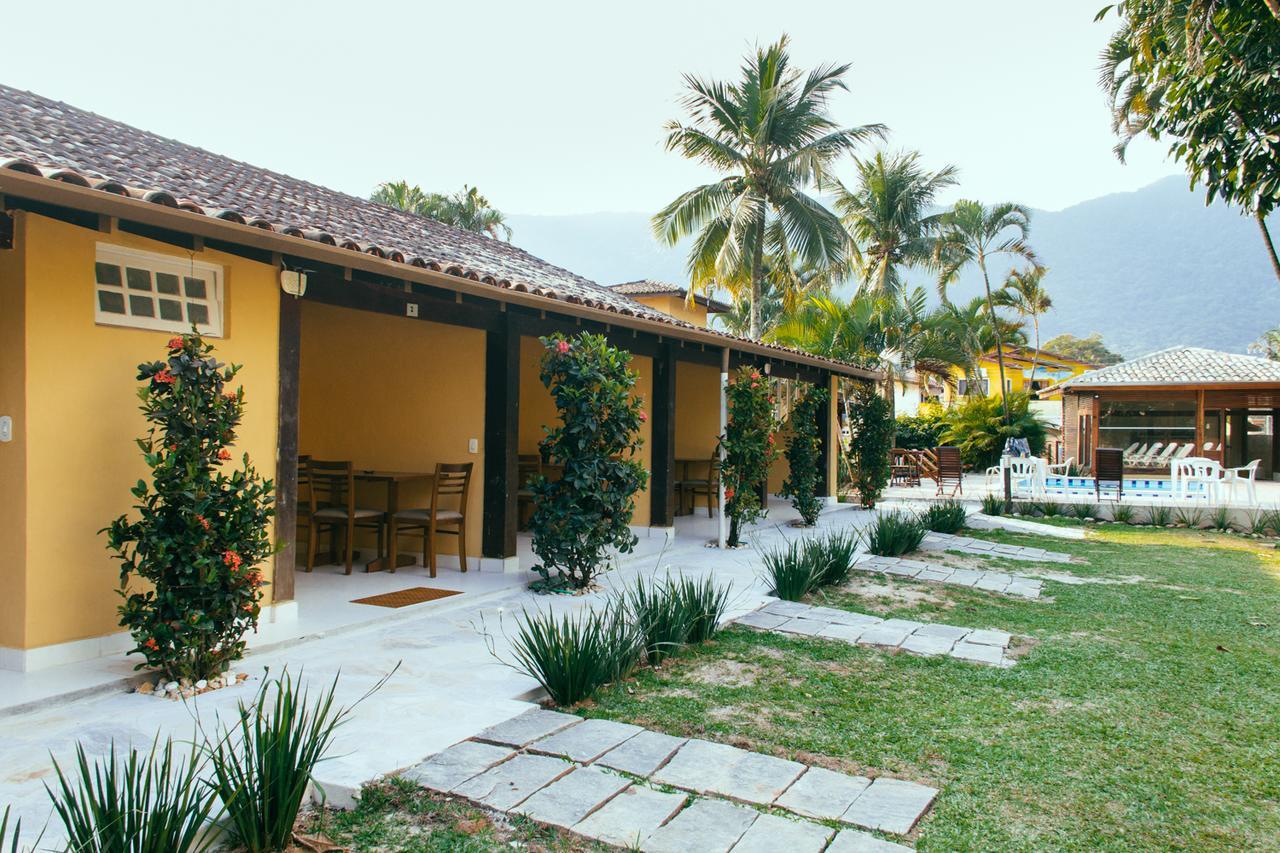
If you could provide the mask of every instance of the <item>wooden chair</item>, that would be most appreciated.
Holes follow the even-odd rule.
[[[683,508],[684,495],[688,494],[690,501],[690,515],[696,511],[696,501],[699,495],[705,497],[709,519],[713,517],[712,510],[714,501],[715,510],[719,512],[719,469],[720,461],[718,447],[712,454],[709,461],[707,477],[703,478],[688,478],[677,481],[675,485],[677,494],[677,505]]]
[[[916,455],[913,451],[899,448],[894,448],[891,452],[891,485],[919,486],[920,482],[920,475],[919,466]]]
[[[321,528],[328,528],[330,535],[330,553],[334,554],[337,533],[343,531],[345,544],[345,574],[351,575],[355,535],[357,529],[376,529],[379,555],[383,550],[386,513],[382,510],[356,507],[355,502],[355,484],[353,466],[350,461],[331,461],[308,459],[305,474],[308,487],[308,524],[309,530],[306,571],[312,572]]]
[[[522,530],[526,528],[535,502],[535,496],[529,484],[542,474],[542,460],[540,454],[520,454],[517,460],[517,514],[519,522],[518,528]]]
[[[391,572],[395,571],[398,536],[403,529],[421,528],[423,537],[423,562],[429,569],[431,577],[436,577],[436,534],[443,533],[457,536],[461,571],[467,572],[466,519],[470,480],[474,463],[460,464],[443,463],[437,464],[432,487],[432,503],[428,508],[399,510],[391,516],[389,538],[391,554]],[[459,502],[456,510],[442,506],[442,499],[455,499]]]
[[[943,494],[947,485],[951,484],[951,495],[955,497],[955,493],[963,494],[963,466],[960,449],[953,446],[942,446],[935,449],[937,471],[936,475],[937,495]]]
[[[1095,498],[1100,501],[1104,484],[1110,484],[1116,489],[1116,499],[1120,500],[1123,496],[1124,470],[1124,450],[1112,448],[1096,448],[1094,455]]]
[[[295,526],[295,543],[299,549],[308,549],[310,538],[310,520],[308,511],[310,506],[310,483],[307,467],[311,457],[307,455],[298,455],[297,460],[297,483],[295,495],[295,504],[297,508]]]

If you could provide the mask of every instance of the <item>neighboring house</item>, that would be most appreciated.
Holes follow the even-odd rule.
[[[710,315],[731,311],[730,305],[701,294],[694,294],[690,300],[688,288],[675,284],[650,280],[637,280],[614,285],[610,289],[675,318],[703,328],[710,328]]]
[[[467,521],[474,569],[517,569],[518,456],[535,448],[555,410],[537,375],[541,334],[595,331],[631,352],[646,413],[641,455],[652,476],[631,520],[636,530],[672,529],[675,459],[709,459],[719,435],[721,366],[748,366],[832,388],[840,377],[874,382],[877,373],[789,349],[745,340],[674,317],[498,241],[169,140],[39,96],[0,86],[0,413],[11,425],[0,451],[0,667],[28,669],[124,650],[130,643],[117,632],[118,570],[97,531],[131,506],[130,485],[147,472],[134,441],[145,430],[137,399],[136,364],[161,358],[167,338],[196,324],[224,361],[241,364],[248,411],[235,443],[277,487],[279,556],[263,567],[270,600],[264,622],[296,614],[294,574],[298,455],[351,460],[360,469],[430,472],[438,462],[475,462]],[[830,406],[823,416],[825,495],[834,495],[836,420]],[[422,506],[425,497],[405,488],[400,505]],[[361,498],[383,504],[377,490]]]
[[[1270,479],[1280,470],[1280,449],[1275,440],[1275,426],[1280,414],[1280,362],[1253,356],[1183,346],[1171,348],[1072,377],[1040,392],[1040,398],[1061,403],[1065,453],[1089,465],[1096,447],[1124,449],[1130,466],[1167,472],[1172,455],[1210,458],[1232,468],[1259,459],[1259,477]]]
[[[1033,347],[1012,347],[1004,350],[1005,383],[1007,393],[1024,392],[1035,396],[1035,392],[1093,369],[1098,366],[1042,350],[1038,354]],[[992,350],[983,355],[979,361],[977,385],[965,369],[957,366],[952,369],[953,379],[944,396],[944,403],[949,406],[964,396],[975,394],[998,397],[1000,372],[996,351]],[[1032,376],[1033,365],[1036,372]]]

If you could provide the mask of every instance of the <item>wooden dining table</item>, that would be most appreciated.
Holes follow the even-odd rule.
[[[353,472],[354,479],[358,481],[384,484],[386,492],[385,505],[388,519],[399,510],[399,493],[401,484],[435,480],[435,472],[423,472],[365,469],[358,469]],[[415,564],[415,558],[405,555],[395,554],[395,543],[387,541],[387,554],[380,554],[366,564],[366,572],[384,571],[390,568],[390,558],[394,555],[396,568]]]

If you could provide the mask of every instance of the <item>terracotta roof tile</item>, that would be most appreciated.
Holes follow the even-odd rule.
[[[1138,358],[1084,373],[1061,383],[1054,388],[1081,388],[1144,385],[1184,385],[1258,383],[1274,383],[1280,385],[1280,362],[1259,357],[1186,346],[1180,346],[1158,351]]]

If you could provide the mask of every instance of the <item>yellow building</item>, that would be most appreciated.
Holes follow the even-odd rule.
[[[1006,391],[1027,393],[1034,397],[1035,392],[1095,369],[1095,365],[1043,350],[1038,351],[1029,347],[1011,347],[1004,350],[1005,381]],[[952,371],[954,381],[944,389],[942,402],[948,407],[969,394],[980,393],[989,396],[999,396],[999,366],[996,352],[992,350],[981,357],[979,365],[980,387],[971,387],[974,381],[963,368],[955,367]]]
[[[0,85],[0,409],[0,668],[27,670],[124,651],[132,645],[117,627],[118,571],[98,530],[132,506],[129,487],[147,472],[134,441],[146,428],[137,400],[136,365],[162,357],[168,337],[196,326],[224,361],[240,363],[248,413],[235,443],[276,486],[278,555],[261,568],[269,584],[264,623],[293,619],[307,603],[295,594],[299,510],[298,457],[350,460],[359,472],[429,472],[441,461],[474,464],[466,521],[470,569],[516,571],[520,456],[535,451],[555,408],[538,379],[539,335],[596,331],[631,352],[646,415],[642,458],[652,475],[631,519],[633,529],[665,535],[672,529],[677,459],[709,459],[718,437],[721,371],[749,365],[778,376],[832,387],[840,377],[874,381],[871,371],[707,330],[704,317],[681,319],[584,279],[510,245],[174,142],[38,96]],[[366,480],[359,501],[386,508],[424,505],[424,483]],[[832,406],[824,421],[827,464],[823,494],[834,495],[836,422]],[[360,591],[358,574],[350,579],[352,598]]]
[[[690,300],[688,288],[676,284],[650,280],[637,280],[614,285],[610,289],[676,318],[704,328],[710,327],[710,315],[728,312],[732,308],[721,301],[699,294],[694,294]]]

